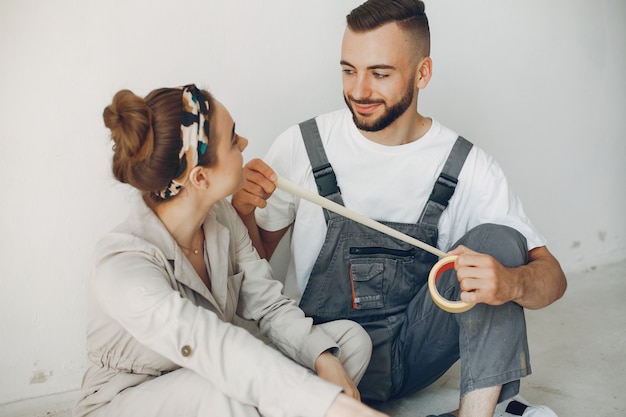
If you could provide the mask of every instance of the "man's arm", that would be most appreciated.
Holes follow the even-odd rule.
[[[529,251],[529,262],[525,265],[513,268],[505,267],[491,256],[475,252],[462,245],[449,253],[459,255],[455,267],[462,291],[461,300],[473,303],[485,303],[493,305],[498,305],[513,301],[526,308],[533,309],[539,309],[547,306],[562,297],[567,287],[566,277],[558,262],[545,246],[535,248]]]
[[[267,205],[266,201],[272,195],[275,190],[276,173],[260,159],[253,159],[244,166],[244,174],[245,182],[243,188],[234,194],[232,198],[232,203],[247,229],[254,247],[262,258],[269,260],[282,238],[288,230],[290,226],[284,228],[277,231],[271,232],[266,231],[258,227],[255,217],[254,212],[257,207],[263,208]]]

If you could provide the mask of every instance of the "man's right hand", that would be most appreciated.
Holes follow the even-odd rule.
[[[275,189],[275,181],[277,177],[276,173],[264,162],[260,159],[253,159],[243,167],[245,182],[242,189],[233,194],[232,200],[232,204],[241,217],[248,216],[253,213],[257,207],[262,208],[266,207],[266,200],[271,196]]]

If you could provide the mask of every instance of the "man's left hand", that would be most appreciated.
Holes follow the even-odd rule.
[[[459,246],[447,254],[452,255],[459,255],[454,265],[461,290],[461,300],[470,303],[484,303],[492,305],[500,305],[512,300],[515,300],[518,289],[515,280],[517,275],[513,272],[513,268],[509,268],[504,266],[491,256],[473,251],[465,246]]]

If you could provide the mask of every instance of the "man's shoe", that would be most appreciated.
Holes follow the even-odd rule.
[[[497,405],[495,410],[494,417],[511,417],[515,416],[530,417],[557,417],[556,413],[548,407],[541,405],[529,405],[529,403],[520,396],[518,395]]]

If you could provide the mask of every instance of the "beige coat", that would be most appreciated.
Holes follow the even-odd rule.
[[[305,368],[313,369],[316,357],[327,349],[337,349],[337,344],[298,309],[295,303],[281,295],[281,284],[273,279],[269,264],[258,257],[243,225],[230,204],[224,200],[216,204],[205,221],[205,261],[210,275],[210,292],[202,282],[174,240],[154,213],[141,201],[133,210],[127,221],[102,238],[96,247],[94,271],[88,283],[89,308],[87,335],[88,368],[84,376],[80,398],[75,409],[75,416],[85,416],[108,403],[121,391],[182,367],[190,369],[209,381],[226,395],[257,408],[264,415],[299,416],[322,416],[341,389],[318,378]],[[231,324],[235,315],[258,322],[261,331],[284,355],[241,328]]]

